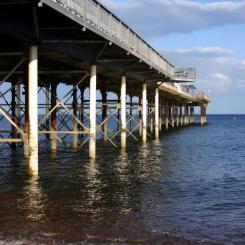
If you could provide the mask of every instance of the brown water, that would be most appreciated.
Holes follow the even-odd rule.
[[[76,153],[69,150],[62,150],[56,155],[49,154],[46,150],[40,151],[40,174],[38,178],[31,178],[27,176],[27,164],[23,158],[21,148],[16,153],[6,149],[0,150],[0,244],[107,244],[240,244],[245,244],[245,143],[244,139],[245,131],[244,120],[233,121],[229,118],[213,117],[209,125],[204,127],[193,127],[171,131],[167,134],[162,135],[160,142],[151,142],[144,146],[129,141],[127,153],[122,153],[109,145],[105,147],[98,144],[97,161],[91,161],[86,158],[87,154],[86,150]]]

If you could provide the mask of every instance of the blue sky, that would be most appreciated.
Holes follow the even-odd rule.
[[[114,12],[128,24],[154,47],[171,61],[176,66],[196,67],[198,70],[198,81],[196,85],[200,90],[204,90],[212,96],[212,101],[207,112],[212,113],[236,113],[245,114],[245,17],[245,1],[192,0],[105,0],[101,0],[105,5]]]

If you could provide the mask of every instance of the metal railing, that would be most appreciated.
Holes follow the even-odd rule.
[[[131,29],[103,6],[94,0],[51,0],[62,4],[66,8],[73,12],[77,15],[96,26],[96,27],[109,35],[110,37],[119,41],[129,49],[131,53],[151,66],[152,66],[159,71],[167,75],[174,80],[174,66],[170,63],[156,51],[151,47]]]
[[[179,81],[183,81],[181,82],[188,81],[195,81],[196,79],[196,69],[194,68],[175,68],[174,71],[174,80]]]

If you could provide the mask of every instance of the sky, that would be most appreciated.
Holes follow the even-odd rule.
[[[208,113],[217,114],[245,114],[245,10],[245,1],[192,0],[101,0],[101,2],[120,18],[171,62],[176,66],[183,67],[197,67],[197,81],[195,85],[200,91],[204,91],[211,96],[212,102],[208,108]]]

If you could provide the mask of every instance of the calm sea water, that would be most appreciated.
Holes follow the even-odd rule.
[[[21,149],[15,152],[5,149],[0,150],[0,245],[7,244],[128,244],[245,244],[245,116],[225,116],[210,116],[208,126],[196,126],[174,130],[162,135],[160,142],[151,141],[145,146],[133,142],[129,142],[127,153],[123,153],[109,146],[98,146],[98,157],[96,161],[89,161],[86,150],[76,153],[69,150],[63,150],[55,155],[49,154],[46,150],[40,151],[40,174],[38,178],[29,178],[26,173],[27,165],[23,158]]]

